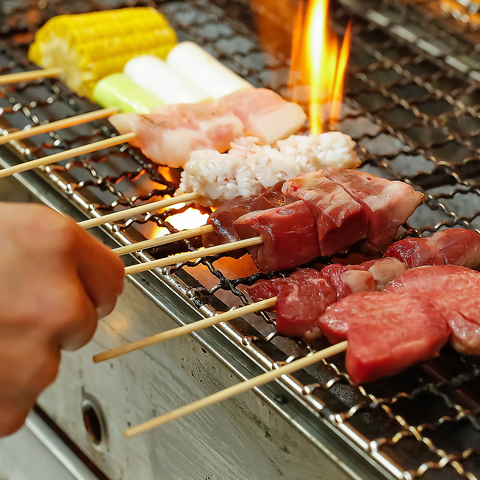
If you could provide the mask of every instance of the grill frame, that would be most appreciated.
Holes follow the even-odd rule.
[[[391,408],[393,403],[384,402],[381,408],[389,420],[397,424],[402,432],[398,438],[412,437],[438,456],[438,461],[425,462],[416,469],[402,469],[380,449],[387,444],[398,442],[394,437],[370,442],[344,422],[356,415],[366,405],[360,403],[345,412],[334,414],[322,402],[322,389],[315,390],[316,380],[312,375],[309,381],[300,382],[294,375],[280,380],[284,388],[311,411],[316,412],[327,427],[336,429],[336,434],[357,451],[364,452],[364,460],[372,464],[388,478],[409,478],[427,473],[427,477],[449,464],[461,477],[476,478],[472,473],[464,469],[461,462],[472,454],[466,450],[457,456],[442,452],[428,437],[424,436]],[[457,195],[479,195],[478,187],[462,169],[463,163],[459,167],[433,158],[411,140],[388,125],[375,113],[368,112],[352,99],[348,99],[347,104],[353,113],[348,113],[343,120],[356,119],[362,114],[373,125],[379,125],[380,129],[375,135],[385,134],[400,141],[401,150],[412,156],[424,156],[435,166],[433,171],[440,170],[439,179],[433,184],[439,189],[447,187],[448,181],[455,180],[456,186],[445,193],[429,194],[432,188],[426,181],[427,204],[429,209],[445,214],[446,219],[429,226],[413,226],[405,230],[403,234],[423,235],[436,231],[441,227],[462,226],[472,227],[472,222],[479,214],[478,210],[471,218],[456,214],[449,206],[449,201],[454,200]],[[270,346],[268,353],[261,349],[253,338],[263,334],[253,331],[253,335],[244,335],[234,327],[246,328],[246,324],[235,322],[233,327],[221,324],[218,329],[247,359],[264,369],[271,369],[281,360],[291,361],[294,357]],[[169,268],[147,275],[151,284],[151,275],[155,276],[155,282],[160,281],[195,308],[201,315],[206,316],[227,308],[222,302],[215,300],[211,306],[202,297],[196,298],[197,290],[188,284],[192,278],[175,268],[175,275],[167,274]],[[101,215],[106,209],[92,210],[95,199],[88,199],[72,188],[72,184],[62,179],[61,168],[47,167],[38,174],[86,215],[92,217]],[[421,173],[412,177],[405,176],[391,168],[389,161],[399,153],[379,155],[373,154],[363,149],[362,154],[365,166],[385,172],[392,178],[401,178],[422,187],[422,182],[412,182],[423,178]],[[78,109],[89,108],[88,102],[77,98],[56,82],[47,80],[41,83],[49,85],[60,98],[68,98]],[[325,362],[324,367],[333,374],[327,384],[327,390],[349,380],[333,363]],[[125,234],[117,227],[105,226],[109,236],[122,245],[130,243],[136,239]],[[219,18],[224,18],[223,10],[206,2],[187,2],[187,6],[195,5],[210,9],[210,14]],[[152,171],[152,167],[129,147],[117,150],[131,153],[141,165]],[[17,152],[28,155],[36,146],[30,142],[17,145]],[[246,31],[239,23],[229,19],[226,24],[242,33]],[[96,122],[99,134],[110,134],[104,122]],[[367,391],[361,389],[357,392],[368,404],[372,399]],[[153,257],[145,253],[140,253],[134,256],[140,261],[150,261]],[[64,143],[58,135],[52,133],[51,138],[60,144]],[[242,64],[234,62],[233,68],[243,70]],[[365,83],[373,89],[377,84],[370,83],[368,77]],[[258,319],[249,319],[250,323],[258,326]],[[115,192],[115,184],[104,183]],[[392,97],[393,103],[401,103],[401,99]],[[386,28],[377,15],[377,24]],[[378,61],[382,64],[388,63],[385,58]],[[424,122],[429,123],[432,119],[423,117]],[[393,0],[388,5],[401,5]],[[476,165],[472,174],[478,176]],[[349,1],[348,8],[353,10],[353,4]],[[353,76],[359,73],[353,69]],[[83,166],[89,165],[88,159]],[[164,7],[177,3],[172,2]],[[211,262],[209,267],[214,268]]]

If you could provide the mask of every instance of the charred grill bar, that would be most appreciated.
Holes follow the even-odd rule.
[[[391,179],[402,179],[425,192],[427,202],[416,211],[402,235],[424,236],[445,227],[480,228],[480,113],[480,50],[480,17],[477,2],[432,0],[345,0],[332,3],[332,25],[341,34],[351,16],[354,20],[352,50],[346,87],[346,99],[340,129],[357,140],[363,164],[361,168]],[[352,385],[345,371],[342,355],[282,380],[283,388],[277,385],[258,390],[263,399],[303,432],[316,447],[332,453],[346,478],[416,478],[439,480],[480,478],[479,437],[480,363],[477,357],[465,357],[446,347],[440,357],[391,378],[360,387]],[[192,40],[206,47],[235,71],[257,86],[267,86],[283,94],[287,93],[289,42],[263,44],[251,32],[260,18],[287,38],[291,36],[275,9],[276,2],[212,0],[188,0],[184,2],[134,2],[139,5],[156,5],[167,17],[182,40]],[[124,145],[40,170],[45,191],[61,195],[66,210],[94,216],[173,193],[180,174],[176,171],[155,167],[136,150]],[[230,280],[214,260],[203,260],[187,265],[209,272],[210,284],[202,284],[204,277],[179,265],[135,281],[172,318],[171,323],[192,321],[194,316],[209,314],[246,301],[242,289],[264,275]],[[289,361],[308,352],[305,346],[275,334],[270,319],[253,316],[221,326],[209,337],[198,336],[199,341],[235,372],[247,377],[260,366],[269,370],[276,362]],[[72,93],[58,80],[46,80],[37,83],[3,87],[0,102],[2,128],[18,128],[86,112],[96,107]],[[34,68],[26,59],[26,48],[32,32],[53,14],[85,12],[85,2],[48,1],[43,6],[27,1],[3,2],[2,38],[0,42],[0,74]],[[0,160],[3,165],[51,154],[114,134],[107,121],[98,122],[37,137],[4,150]],[[151,236],[159,227],[175,232],[168,211],[126,221],[123,226],[107,229],[111,241],[124,244]],[[62,414],[54,412],[55,396],[52,392],[40,404],[72,436]],[[103,467],[116,458],[101,447],[87,450],[88,455]],[[149,253],[157,257],[199,245],[195,239]],[[88,3],[91,9],[122,7],[127,3],[98,0]],[[109,423],[111,449],[120,444],[119,434],[123,426]],[[33,192],[37,174],[28,174],[22,182]],[[144,411],[141,418],[129,410],[130,421],[145,420],[157,412]],[[133,370],[141,364],[127,356],[121,364]],[[139,374],[142,382],[151,382],[147,371]],[[145,262],[153,257],[144,252],[136,257]],[[112,391],[121,378],[112,373]],[[124,342],[118,330],[113,337],[117,344]],[[200,343],[190,347],[201,356]],[[86,377],[94,376],[92,363]],[[102,404],[102,391],[94,392]],[[83,439],[72,438],[82,447]],[[82,400],[88,404],[88,391]],[[138,325],[138,335],[145,331]],[[114,468],[107,475],[116,475]]]

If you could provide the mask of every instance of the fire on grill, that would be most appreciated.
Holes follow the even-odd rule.
[[[186,271],[198,272],[203,281],[210,272],[222,282],[218,289],[213,282],[211,288],[214,293],[225,288],[231,291],[239,299],[246,301],[242,284],[251,292],[260,285],[256,281],[260,279],[263,286],[270,293],[267,298],[276,297],[276,325],[278,333],[268,338],[281,338],[281,335],[304,336],[317,343],[315,327],[310,321],[308,308],[299,312],[295,308],[300,297],[311,297],[310,288],[326,302],[319,307],[324,310],[330,303],[332,307],[325,313],[324,322],[339,322],[343,317],[362,305],[362,311],[357,316],[358,322],[348,326],[347,371],[354,380],[361,382],[370,380],[377,375],[389,375],[417,360],[426,359],[437,354],[441,346],[447,342],[450,328],[456,333],[450,339],[460,352],[475,353],[475,339],[471,334],[461,334],[476,323],[475,317],[471,317],[469,303],[471,282],[476,282],[477,274],[459,267],[445,267],[444,264],[464,265],[475,268],[478,264],[478,235],[468,230],[459,230],[457,239],[451,245],[446,241],[447,235],[441,231],[427,238],[408,238],[393,245],[388,251],[388,258],[371,260],[354,256],[359,252],[371,254],[382,252],[399,232],[403,235],[422,236],[436,232],[444,226],[448,227],[463,226],[469,228],[475,227],[475,212],[463,216],[452,213],[455,208],[447,206],[453,197],[462,195],[475,196],[477,191],[462,175],[474,176],[476,169],[476,160],[460,162],[452,168],[444,156],[442,140],[437,139],[431,129],[438,126],[430,118],[435,107],[422,104],[432,100],[429,95],[440,98],[438,91],[448,91],[449,74],[437,77],[427,74],[418,76],[414,69],[428,60],[420,56],[413,61],[406,53],[405,59],[397,64],[396,53],[391,50],[394,41],[387,45],[384,57],[375,47],[376,39],[367,44],[363,35],[363,20],[357,18],[353,28],[353,38],[360,38],[361,49],[353,43],[353,60],[347,91],[350,98],[340,111],[338,97],[338,91],[343,80],[341,73],[326,78],[326,85],[311,91],[299,82],[299,77],[295,75],[295,65],[303,67],[313,75],[320,70],[313,64],[307,65],[306,61],[295,47],[304,42],[295,35],[293,60],[298,61],[291,70],[289,88],[283,90],[286,98],[301,101],[310,96],[312,100],[310,108],[311,133],[328,136],[331,132],[320,134],[322,124],[338,125],[340,129],[360,140],[359,157],[362,162],[361,175],[376,178],[371,172],[380,173],[383,177],[407,179],[407,183],[402,183],[406,193],[399,193],[403,200],[411,196],[414,200],[394,225],[389,226],[390,217],[397,219],[396,211],[391,204],[386,204],[383,209],[392,215],[376,221],[376,231],[386,235],[378,241],[378,235],[373,232],[375,221],[367,221],[364,217],[376,211],[372,206],[374,202],[367,203],[369,209],[366,215],[365,205],[353,194],[353,189],[335,183],[328,174],[320,176],[335,184],[336,195],[343,195],[352,204],[346,209],[352,217],[352,205],[356,205],[357,217],[364,220],[353,220],[350,229],[337,220],[346,216],[338,214],[329,217],[321,203],[311,192],[322,197],[327,187],[319,194],[319,185],[298,193],[298,176],[306,171],[292,171],[276,181],[260,183],[252,202],[265,203],[265,209],[259,212],[256,206],[246,206],[245,216],[237,225],[244,225],[247,233],[239,234],[233,231],[231,241],[237,236],[250,238],[261,231],[263,245],[249,247],[259,271],[249,278],[239,278],[234,269],[228,273],[214,267],[217,257],[186,265]],[[134,152],[141,166],[130,164],[125,159],[125,166],[117,170],[101,160],[97,162],[101,157],[93,157],[93,163],[98,163],[98,168],[90,168],[91,161],[72,162],[61,167],[53,167],[52,172],[58,173],[64,170],[74,174],[79,167],[83,168],[105,185],[109,185],[100,195],[100,216],[116,206],[129,207],[136,201],[148,201],[157,196],[172,196],[180,182],[179,171],[169,171],[150,163]],[[205,223],[207,209],[194,209],[189,204],[160,210],[156,215],[152,213],[140,219],[134,218],[126,222],[126,231],[135,229],[153,236],[189,227],[193,214],[197,217],[198,226]],[[411,335],[401,346],[405,348],[397,356],[396,370],[389,367],[396,362],[380,361],[374,356],[381,353],[357,346],[368,344],[359,328],[361,319],[372,328],[372,338],[382,339],[381,331],[385,326],[370,320],[378,317],[385,318],[383,312],[392,310],[391,322],[392,342],[401,337],[399,330],[403,318],[413,318],[417,323],[412,326]],[[272,225],[271,214],[284,221],[295,208],[299,210],[291,213],[294,224],[298,218],[298,212],[302,211],[303,218],[308,218],[309,232],[303,232],[302,247],[309,248],[311,252],[302,258],[300,249],[293,252],[295,245],[300,243],[294,235],[294,246],[289,248],[284,236],[265,241]],[[291,147],[286,139],[282,150],[281,142],[275,147],[237,142],[235,148],[246,156],[257,159],[262,155],[281,160],[283,153]],[[195,168],[202,174],[206,167],[199,161],[204,158],[218,157],[218,165],[232,155],[221,153],[225,146],[209,142],[201,144],[202,150],[196,152],[193,156],[198,162]],[[407,84],[413,77],[415,86],[426,91],[405,109],[407,113],[416,116],[417,120],[407,117],[402,125],[397,125],[402,131],[402,135],[395,135],[396,115],[399,108],[408,104],[402,96],[414,95],[413,88]],[[280,180],[290,187],[290,203],[285,204],[285,199],[280,199],[281,205],[272,203],[261,189],[274,186]],[[458,288],[452,296],[459,300],[453,307],[439,301],[438,292],[434,293],[426,287],[434,286],[447,291],[453,277],[458,279]],[[157,257],[184,250],[186,245],[192,250],[199,245],[199,238],[182,243],[159,247],[153,254]],[[331,55],[324,59],[324,65],[331,63],[345,64],[349,34],[346,34],[343,48],[334,47],[330,48]],[[467,116],[473,113],[467,108],[462,109],[462,102],[467,102],[466,97],[459,98],[459,92],[453,89],[453,102],[460,111],[458,122],[468,122]],[[192,191],[199,195],[196,203],[201,203],[199,187],[187,187],[189,170],[185,169],[180,193]],[[233,198],[242,193],[241,166],[239,172],[232,175],[236,187],[229,193]],[[448,134],[456,128],[452,116],[447,114],[441,120],[444,130]],[[215,202],[203,203],[220,207],[217,212],[221,212],[223,203],[228,210],[228,198],[213,193]],[[312,7],[299,9],[297,24],[303,24],[303,15],[308,11],[313,19],[321,15]],[[435,212],[435,218],[441,218],[432,225],[421,223],[427,208]],[[459,190],[451,194],[432,190],[458,181]],[[96,189],[95,181],[84,177],[78,184],[80,190]],[[340,20],[345,28],[347,17],[344,9],[335,3],[336,20]],[[215,233],[205,231],[203,235],[206,246],[226,242],[218,240],[218,231],[216,239],[208,241]],[[394,80],[387,88],[383,86],[384,79],[381,73],[400,75],[401,79]],[[422,295],[406,302],[400,292],[410,292],[422,290]],[[363,348],[365,354],[371,354],[371,368],[361,363],[361,355],[356,354]],[[381,142],[385,143],[379,147],[380,156],[367,151],[375,139]],[[408,349],[415,339],[421,336],[427,340],[414,352]],[[233,132],[244,128],[247,122],[242,120],[242,127],[238,122],[238,117],[230,117]],[[325,224],[327,218],[339,231],[339,235],[335,236],[333,228],[324,229],[322,235],[319,226]],[[263,255],[261,249],[277,247],[281,253],[276,257],[268,253]],[[210,218],[209,223],[220,230],[225,230],[222,220],[215,223],[215,213]],[[418,190],[423,190],[426,195],[426,205],[421,205],[413,214],[421,195]],[[307,269],[298,270],[289,277],[283,270],[306,265]],[[329,338],[336,341],[342,338],[338,331],[324,329],[329,332]],[[461,136],[450,135],[448,141],[463,144],[465,139]],[[324,99],[318,91],[331,91],[334,102]],[[366,30],[381,36],[374,23],[370,23]],[[396,274],[401,274],[384,292],[379,292]],[[119,194],[123,187],[116,187],[124,179],[132,184]],[[379,102],[362,108],[365,98],[374,99]],[[244,256],[241,260],[232,260],[233,266],[251,261]],[[170,270],[168,277],[185,265],[181,263]],[[382,270],[381,265],[389,263],[399,270],[391,269]],[[379,95],[393,102],[390,106],[383,105]],[[326,150],[320,141],[314,155]],[[190,131],[201,130],[206,127],[199,122]],[[281,270],[280,275],[275,275],[273,280],[269,280],[272,270]],[[415,145],[424,142],[423,138],[428,138],[424,148],[415,149]],[[387,22],[372,14],[371,18],[383,25]],[[183,109],[177,109],[183,122],[187,115]],[[154,268],[159,263],[147,262],[146,268]],[[315,320],[322,318],[323,311],[316,311]],[[385,339],[385,348],[392,351],[392,345]],[[298,148],[305,136],[294,140]],[[444,270],[455,273],[452,277],[444,276]],[[342,421],[348,424],[350,416],[345,414]],[[319,105],[326,105],[326,112],[320,112]],[[217,178],[229,176],[220,170]],[[314,169],[328,169],[329,165],[321,165]],[[338,258],[317,258],[336,254]],[[211,152],[206,149],[218,148],[221,152]],[[145,179],[145,185],[141,186],[137,179]],[[295,129],[299,127],[301,116],[298,116]],[[410,221],[414,228],[405,223],[412,213]],[[178,262],[177,257],[171,257],[170,263]],[[173,109],[167,107],[162,111],[172,113]],[[340,370],[336,372],[342,372],[342,360],[338,360]],[[355,164],[357,159],[353,155],[349,160]],[[340,260],[342,264],[324,265]],[[396,2],[388,2],[391,8],[395,8]],[[110,193],[117,195],[118,199],[109,198]],[[412,161],[413,157],[421,166],[415,166]],[[229,306],[239,303],[229,299]],[[404,264],[410,269],[403,274]],[[422,271],[422,276],[415,277],[417,271]],[[442,318],[442,323],[434,323],[437,318]],[[266,135],[261,143],[269,143]],[[335,152],[335,143],[328,146]],[[117,156],[124,160],[124,151]],[[155,190],[157,184],[162,183],[162,188]],[[373,392],[378,388],[375,383],[371,388]],[[161,162],[162,156],[154,157],[157,161]],[[300,259],[289,261],[298,254]],[[462,469],[456,465],[455,469],[458,473]],[[229,136],[225,141],[225,145],[231,141]],[[423,267],[423,265],[438,265],[434,267]],[[131,186],[131,193],[124,195]],[[255,132],[249,126],[248,133]],[[467,142],[467,147],[471,148],[473,144]],[[457,230],[445,230],[454,234]],[[399,312],[394,306],[402,306]],[[423,281],[419,278],[436,279]],[[369,18],[370,10],[364,13]],[[282,226],[282,235],[287,234]],[[429,298],[427,307],[424,298]],[[179,27],[174,20],[172,26]],[[304,238],[309,238],[311,242],[305,242]],[[448,329],[442,315],[449,324]],[[424,1],[419,8],[425,8]],[[255,84],[255,78],[248,77]],[[236,255],[227,252],[228,257]],[[442,302],[448,295],[442,295]],[[341,239],[349,238],[342,244]],[[288,256],[281,248],[287,249]],[[308,26],[306,30],[316,30]],[[407,172],[400,176],[399,171]],[[416,8],[409,4],[412,11]],[[377,148],[373,144],[372,152]],[[200,180],[207,184],[209,180]],[[297,197],[293,198],[293,189]],[[419,432],[417,438],[423,438]],[[436,455],[441,450],[435,449]],[[306,302],[300,301],[302,307]],[[211,112],[213,117],[218,113]],[[304,325],[300,322],[307,319]],[[332,112],[328,120],[328,112]],[[447,355],[452,355],[449,349]],[[410,187],[413,183],[415,190]],[[379,401],[383,401],[380,394]],[[228,183],[224,186],[229,189]],[[330,62],[334,57],[336,61]]]

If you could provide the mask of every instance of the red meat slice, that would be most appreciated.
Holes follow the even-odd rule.
[[[379,292],[372,293],[355,293],[328,308],[326,313],[320,319],[321,326],[328,338],[330,337],[327,331],[337,323],[343,324],[345,331],[340,340],[348,339],[346,359],[347,371],[354,382],[359,383],[369,382],[381,377],[395,374],[417,362],[437,356],[442,346],[448,341],[449,329],[444,316],[435,306],[423,297],[410,296]]]
[[[382,290],[392,280],[398,275],[407,269],[406,265],[399,261],[393,258],[382,258],[361,263],[357,265],[348,265],[334,264],[326,266],[322,270],[322,274],[336,291],[338,301],[354,292],[364,292]]]
[[[325,176],[338,184],[361,205],[366,209],[368,220],[368,233],[367,238],[361,245],[362,250],[369,254],[383,252],[395,236],[399,227],[408,219],[423,200],[424,195],[416,191],[406,183],[398,181],[392,181],[367,173],[349,169],[335,168],[329,168],[324,171]]]
[[[428,266],[411,269],[400,275],[387,286],[383,291],[407,295],[419,295],[424,297],[444,313],[452,331],[451,342],[454,348],[461,353],[474,354],[480,354],[480,273],[461,266],[447,265],[440,266]]]
[[[480,266],[480,236],[476,232],[464,229],[450,229],[437,232],[433,236],[426,238],[408,238],[395,243],[389,247],[385,253],[385,257],[394,257],[402,261],[410,268],[428,265],[459,265],[472,268]]]
[[[279,182],[278,184],[264,191],[260,196],[248,197],[239,196],[231,200],[226,202],[210,215],[206,224],[213,226],[213,231],[207,234],[203,235],[203,246],[208,247],[236,241],[240,238],[234,226],[234,222],[241,216],[247,213],[264,210],[284,204],[284,198],[281,192],[281,188],[284,182]]]
[[[324,313],[328,305],[336,301],[336,293],[318,271],[313,269],[300,269],[289,277],[258,281],[247,290],[254,302],[277,296],[276,308],[276,328],[279,333],[290,336],[307,336],[311,337],[321,335],[321,331],[316,326],[317,318]]]
[[[318,244],[317,233],[314,219],[310,211],[303,201],[299,201],[284,206],[246,214],[237,219],[234,224],[240,238],[249,238],[260,235],[263,241],[262,245],[249,248],[249,252],[255,265],[261,272],[278,271],[296,267],[306,263],[320,255]]]
[[[325,256],[344,251],[351,245],[367,236],[367,215],[365,209],[357,202],[339,185],[325,177],[322,170],[315,172],[310,172],[285,182],[282,191],[287,199],[294,200],[303,200],[310,209],[316,221],[320,249],[321,255]]]
[[[304,269],[300,269],[296,271],[291,275],[287,277],[280,277],[267,280],[262,280],[258,281],[247,289],[248,292],[253,302],[257,302],[277,296],[286,285],[291,282],[307,282],[311,279],[313,280],[322,278],[321,274],[318,270],[308,268]]]

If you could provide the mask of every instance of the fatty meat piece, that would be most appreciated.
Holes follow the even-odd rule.
[[[450,341],[455,349],[461,353],[480,355],[480,273],[465,267],[452,265],[441,265],[439,266],[427,266],[414,268],[407,271],[388,284],[384,291],[394,293],[406,295],[418,295],[424,297],[444,313],[452,333]]]
[[[354,170],[335,168],[329,168],[324,172],[327,177],[338,184],[358,202],[365,207],[368,218],[368,233],[367,238],[362,244],[362,249],[365,253],[372,254],[383,252],[396,235],[398,229],[412,214],[424,198],[423,194],[414,190],[410,185],[400,181],[392,181],[367,173]]]
[[[356,201],[339,185],[326,177],[321,170],[309,172],[286,181],[282,189],[286,198],[292,201],[303,200],[309,208],[316,221],[319,245],[321,255],[326,256],[345,251],[348,247],[367,236],[367,213],[365,208]]]
[[[300,269],[293,273],[290,277],[259,281],[248,288],[248,292],[254,302],[277,296],[276,308],[276,328],[279,333],[289,336],[303,336],[315,328],[318,317],[324,313],[328,305],[332,304],[336,299],[335,292],[318,271],[313,269]]]
[[[240,238],[249,238],[260,235],[264,243],[258,246],[250,247],[249,252],[255,265],[261,272],[279,271],[300,266],[319,256],[319,250],[315,222],[310,211],[302,200],[291,204],[262,211],[254,212],[241,216],[234,224]]]
[[[346,358],[347,371],[354,382],[359,383],[369,382],[384,376],[393,375],[420,361],[429,359],[438,355],[441,348],[448,340],[450,331],[442,311],[424,297],[380,292],[371,293],[355,293],[332,305],[320,319],[320,325],[327,337],[334,342],[347,339],[348,343]],[[337,335],[340,330],[335,326],[338,322],[344,326],[342,336]],[[329,335],[332,330],[338,333],[334,336]]]
[[[370,292],[383,290],[386,285],[398,275],[402,273],[407,269],[406,265],[394,258],[383,258],[369,261],[356,265],[348,265],[334,264],[324,267],[321,272],[323,276],[335,290],[337,295],[337,301],[355,292]]]
[[[384,257],[395,257],[406,264],[410,268],[428,265],[458,265],[472,268],[476,268],[480,266],[480,235],[473,231],[465,229],[449,229],[437,232],[430,237],[424,238],[408,238],[395,243],[389,247],[385,253]]]
[[[206,224],[213,226],[213,231],[203,235],[203,246],[208,247],[236,241],[240,238],[234,226],[234,222],[243,215],[250,212],[264,210],[282,205],[284,198],[280,191],[283,183],[281,182],[276,185],[266,190],[259,196],[247,197],[240,196],[226,202],[210,215]]]
[[[111,116],[108,121],[122,134],[134,132],[137,137],[130,142],[133,146],[139,147],[146,156],[156,163],[175,168],[184,166],[193,151],[211,149],[218,151],[225,151],[230,147],[230,143],[237,137],[243,135],[243,126],[238,118],[228,109],[210,104],[187,104],[183,105],[169,105],[153,108],[150,113],[145,115],[129,114],[120,114]]]
[[[301,128],[307,117],[301,107],[295,103],[286,101],[279,95],[271,90],[263,88],[258,88],[254,89],[242,90],[223,97],[217,101],[219,104],[231,108],[236,116],[242,121],[245,130],[247,134],[258,138],[260,143],[268,145],[295,133]]]

